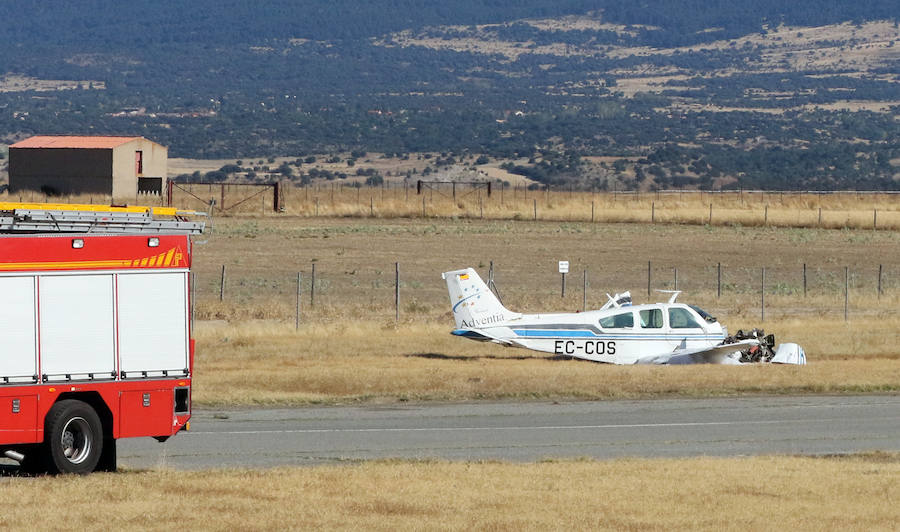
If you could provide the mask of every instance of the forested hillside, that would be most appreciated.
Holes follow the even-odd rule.
[[[895,1],[777,1],[717,2],[709,0],[562,1],[512,0],[436,2],[422,0],[213,2],[83,0],[79,2],[6,0],[4,24],[0,25],[0,142],[9,143],[32,134],[76,133],[141,134],[170,146],[171,157],[269,157],[357,151],[387,153],[401,157],[412,152],[443,152],[445,160],[467,154],[499,159],[528,159],[505,167],[541,183],[647,189],[673,187],[858,188],[900,188],[900,5]]]

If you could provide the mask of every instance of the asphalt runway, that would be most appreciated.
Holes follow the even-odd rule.
[[[162,467],[180,469],[326,464],[379,458],[530,461],[548,458],[613,457],[733,456],[763,454],[827,454],[879,450],[900,451],[900,396],[781,396],[744,398],[579,402],[515,402],[299,408],[289,409],[195,410],[191,430],[162,443],[146,438],[119,441],[119,465],[135,468]]]

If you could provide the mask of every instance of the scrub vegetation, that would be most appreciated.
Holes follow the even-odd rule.
[[[0,513],[0,527],[7,529],[49,529],[63,521],[71,528],[133,528],[156,530],[179,528],[206,530],[239,527],[248,529],[487,530],[572,529],[617,530],[835,529],[892,530],[900,519],[900,456],[889,452],[833,457],[771,456],[729,459],[706,458],[674,459],[569,460],[522,464],[492,462],[452,463],[437,461],[380,461],[349,465],[265,470],[219,470],[198,472],[134,471],[117,474],[100,473],[85,477],[0,479],[0,496],[17,502]],[[84,504],[85,493],[90,493],[93,504]],[[114,511],[97,512],[100,506]]]
[[[22,0],[6,0],[16,23],[0,26],[0,142],[7,145],[32,134],[142,134],[170,147],[172,157],[242,158],[254,178],[275,174],[296,181],[338,179],[359,169],[346,161],[336,177],[305,161],[312,155],[365,162],[352,153],[379,152],[402,158],[422,152],[441,153],[441,160],[486,157],[510,162],[512,170],[545,184],[593,188],[644,190],[676,188],[856,189],[897,190],[900,127],[897,71],[899,30],[897,1],[781,0],[726,1],[658,0],[627,3],[610,0],[527,0],[457,1],[452,5],[417,1],[271,0],[265,8],[211,0],[190,2],[136,0],[122,5],[104,0],[53,3],[53,9]],[[302,158],[304,167],[289,174],[259,158]],[[602,171],[582,172],[581,162],[596,156],[617,160]]]

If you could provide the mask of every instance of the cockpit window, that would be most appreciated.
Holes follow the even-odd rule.
[[[599,323],[602,328],[633,328],[634,325],[633,312],[627,312],[605,317],[600,319]]]
[[[701,328],[701,326],[690,312],[683,308],[669,308],[669,317],[670,327],[674,329],[679,328]]]
[[[692,305],[688,305],[706,321],[710,323],[713,323],[717,321],[717,319],[699,307]]]
[[[663,328],[663,315],[661,309],[640,310],[640,320],[642,328]]]

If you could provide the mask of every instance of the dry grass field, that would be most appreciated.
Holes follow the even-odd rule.
[[[540,221],[618,223],[643,223],[754,227],[760,226],[806,228],[855,229],[900,229],[900,196],[894,194],[743,192],[597,192],[571,191],[562,189],[530,190],[521,185],[507,188],[495,186],[489,197],[484,188],[475,189],[458,184],[455,195],[451,185],[426,186],[421,194],[417,194],[415,183],[405,188],[401,182],[384,187],[356,187],[332,182],[308,187],[287,187],[284,192],[284,214],[304,217],[455,219],[482,219],[504,221]],[[208,205],[197,200],[216,200],[215,212],[225,215],[246,215],[271,216],[271,193],[255,195],[258,191],[237,185],[224,185],[224,202],[221,185],[184,185],[189,192],[175,189],[174,204],[207,211]]]
[[[678,268],[678,288],[691,300],[724,317],[759,316],[761,268],[766,266],[767,318],[843,316],[844,267],[850,267],[850,313],[858,317],[870,313],[897,315],[896,296],[900,295],[900,234],[894,231],[795,229],[628,224],[397,219],[393,220],[234,217],[215,219],[207,244],[197,246],[195,258],[200,319],[293,318],[297,272],[303,272],[303,315],[328,321],[343,317],[376,321],[393,317],[394,262],[400,262],[401,318],[436,318],[450,326],[446,288],[439,273],[471,265],[486,275],[490,261],[494,261],[496,278],[507,307],[524,311],[572,311],[582,309],[582,271],[588,270],[587,308],[597,308],[606,301],[605,293],[630,289],[636,302],[656,301],[663,295],[647,292],[647,265],[651,262],[651,289],[672,289]],[[566,297],[561,299],[557,260],[568,260],[571,265]],[[218,302],[222,264],[227,267],[224,305]],[[315,307],[310,307],[311,267],[316,264]],[[717,299],[717,264],[722,263],[722,297]],[[878,264],[882,264],[882,299],[877,299]],[[802,265],[807,263],[807,297],[803,297]]]
[[[196,402],[209,405],[331,403],[361,401],[497,399],[502,398],[605,398],[722,395],[757,393],[856,393],[897,391],[900,386],[900,302],[898,234],[891,231],[871,231],[530,222],[321,219],[224,218],[217,220],[209,242],[196,248],[198,298]],[[477,343],[450,336],[453,322],[440,272],[472,264],[484,273],[490,259],[496,259],[497,278],[507,306],[521,311],[572,311],[582,308],[581,278],[575,272],[565,299],[561,298],[556,259],[570,259],[573,272],[590,268],[587,308],[598,308],[605,300],[604,293],[631,288],[638,303],[665,297],[646,294],[647,259],[653,260],[652,288],[673,288],[676,265],[684,300],[702,304],[732,329],[763,326],[780,340],[804,344],[811,361],[808,367],[688,368],[613,367],[570,360],[553,360],[538,353]],[[394,261],[401,262],[401,318],[395,322],[393,303]],[[843,265],[851,267],[850,321],[843,320]],[[767,266],[766,321],[760,321],[759,267]],[[301,327],[295,331],[296,271],[303,271]],[[310,306],[310,266],[317,265],[315,306]],[[218,301],[221,264],[228,266],[224,302]],[[723,294],[716,297],[717,261],[723,264]],[[876,297],[877,266],[883,264],[883,296]],[[808,264],[808,296],[802,294],[802,263]]]
[[[605,398],[722,395],[761,393],[859,393],[900,391],[900,233],[890,230],[546,221],[485,220],[468,218],[373,218],[246,214],[214,217],[205,243],[195,245],[197,364],[194,400],[201,405],[305,404],[362,401],[500,399],[505,398]],[[652,289],[673,289],[676,270],[683,301],[700,304],[733,330],[763,326],[779,340],[799,342],[808,351],[809,367],[685,368],[612,367],[571,360],[555,360],[536,353],[468,341],[449,335],[454,325],[441,272],[472,265],[485,275],[492,260],[505,305],[522,312],[573,311],[601,307],[608,293],[630,289],[636,303],[663,300],[667,295],[646,292],[649,260]],[[877,198],[827,196],[828,208],[851,210]],[[557,260],[572,263],[565,298],[561,297]],[[400,320],[394,319],[394,266],[400,262]],[[294,330],[298,272],[302,272],[300,328]],[[844,322],[844,266],[849,267],[849,321]],[[766,267],[765,320],[761,316],[761,270]],[[801,212],[800,197],[785,199],[786,208]],[[314,305],[311,296],[311,266],[316,266]],[[227,268],[223,298],[220,302],[222,265]],[[717,292],[718,266],[722,265],[721,297]],[[879,264],[882,270],[882,295],[877,293]],[[587,293],[582,288],[582,271],[588,270]],[[807,264],[806,295],[801,273]]]
[[[576,529],[581,530],[894,530],[900,520],[900,458],[897,454],[873,453],[840,457],[801,457],[779,456],[729,459],[627,459],[608,461],[554,461],[530,464],[419,462],[372,462],[343,466],[190,472],[140,471],[84,477],[0,479],[0,496],[9,503],[0,514],[0,529],[50,529],[64,522],[67,528],[82,529],[215,530],[236,527],[241,529],[492,530]]]
[[[491,399],[605,399],[718,396],[756,394],[845,393],[875,393],[900,392],[900,356],[896,347],[898,320],[891,321],[892,330],[882,339],[872,326],[848,334],[849,328],[832,320],[822,325],[796,320],[774,328],[786,338],[805,344],[810,356],[809,366],[797,367],[775,365],[746,367],[716,366],[616,366],[573,360],[561,360],[534,352],[476,343],[448,335],[452,324],[394,324],[351,320],[343,323],[307,325],[295,332],[292,324],[262,323],[233,325],[201,323],[196,327],[197,349],[193,395],[194,403],[205,406],[334,404],[338,403]]]
[[[294,216],[304,218],[348,218],[386,220],[399,219],[444,220],[542,221],[584,223],[622,223],[743,227],[777,227],[823,229],[863,229],[900,230],[900,195],[850,192],[835,193],[734,191],[714,192],[691,191],[677,192],[590,192],[561,189],[529,190],[522,184],[511,187],[494,186],[489,197],[484,187],[457,186],[455,195],[450,184],[425,186],[422,194],[417,194],[415,182],[406,187],[402,182],[391,182],[382,187],[359,187],[338,181],[300,187],[286,186],[283,190],[284,213],[272,213],[272,191],[238,184],[209,185],[181,184],[173,193],[173,205],[208,212],[210,199],[217,203],[213,208],[215,217],[283,218]],[[55,202],[109,204],[109,196],[46,197],[38,193],[9,194],[2,192],[0,201]],[[161,205],[165,198],[143,195],[135,198],[119,198],[132,204]],[[196,160],[180,160],[186,170],[204,162]],[[212,166],[232,160],[216,160]]]

